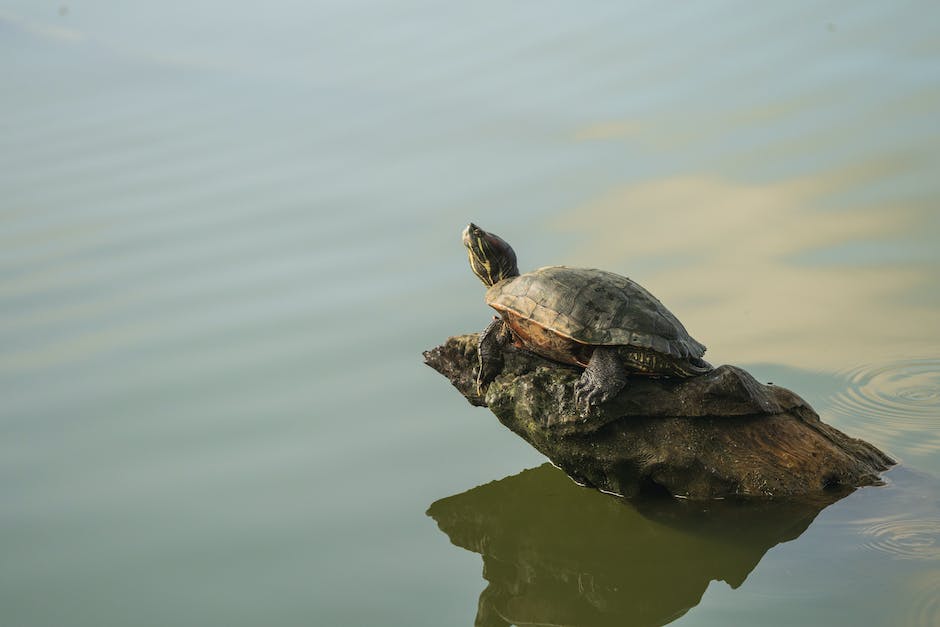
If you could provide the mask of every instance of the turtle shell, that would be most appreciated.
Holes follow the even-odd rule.
[[[691,337],[678,319],[655,297],[645,289],[626,277],[596,269],[550,266],[501,281],[488,289],[485,300],[489,305],[506,316],[514,330],[521,330],[525,340],[536,348],[542,347],[567,352],[577,349],[570,341],[583,345],[626,345],[647,349],[679,359],[701,358],[706,347]],[[583,361],[571,354],[566,361]]]

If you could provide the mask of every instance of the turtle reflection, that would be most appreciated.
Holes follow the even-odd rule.
[[[483,555],[483,577],[489,583],[481,595],[475,625],[489,627],[513,625],[661,625],[672,621],[697,605],[711,580],[722,580],[737,589],[771,546],[797,538],[825,506],[839,498],[836,494],[819,503],[736,503],[716,501],[701,505],[671,500],[626,501],[577,487],[561,472],[547,464],[433,503],[427,512],[455,545]]]

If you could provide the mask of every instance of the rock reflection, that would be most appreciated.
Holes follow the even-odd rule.
[[[427,512],[455,545],[483,555],[483,577],[489,583],[481,595],[475,625],[482,627],[517,625],[661,625],[672,621],[697,605],[711,580],[722,580],[737,589],[771,546],[797,538],[823,508],[840,497],[832,494],[826,502],[742,504],[720,501],[698,504],[672,500],[626,501],[577,487],[561,472],[547,464],[433,503]]]

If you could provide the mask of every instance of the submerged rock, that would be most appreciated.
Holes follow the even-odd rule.
[[[511,347],[504,350],[504,369],[480,396],[476,390],[477,334],[450,337],[445,343],[424,353],[426,363],[445,376],[473,405],[488,406],[501,422],[532,445],[578,483],[630,497],[642,493],[665,493],[690,499],[709,499],[729,497],[795,497],[880,483],[879,473],[895,463],[886,454],[864,441],[852,438],[824,423],[803,399],[785,388],[760,384],[743,369],[724,365],[704,375],[686,379],[657,379],[634,377],[619,395],[582,416],[575,405],[573,387],[581,371]]]

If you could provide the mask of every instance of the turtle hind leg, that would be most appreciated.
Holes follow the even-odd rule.
[[[576,406],[584,416],[588,413],[592,405],[598,405],[616,396],[623,388],[627,381],[627,374],[618,353],[617,347],[611,346],[599,346],[594,351],[580,379],[574,386]]]
[[[479,360],[476,381],[477,393],[482,394],[483,388],[493,380],[501,370],[503,366],[502,350],[512,337],[508,326],[502,318],[497,316],[491,322],[479,335],[478,342],[478,356]]]

